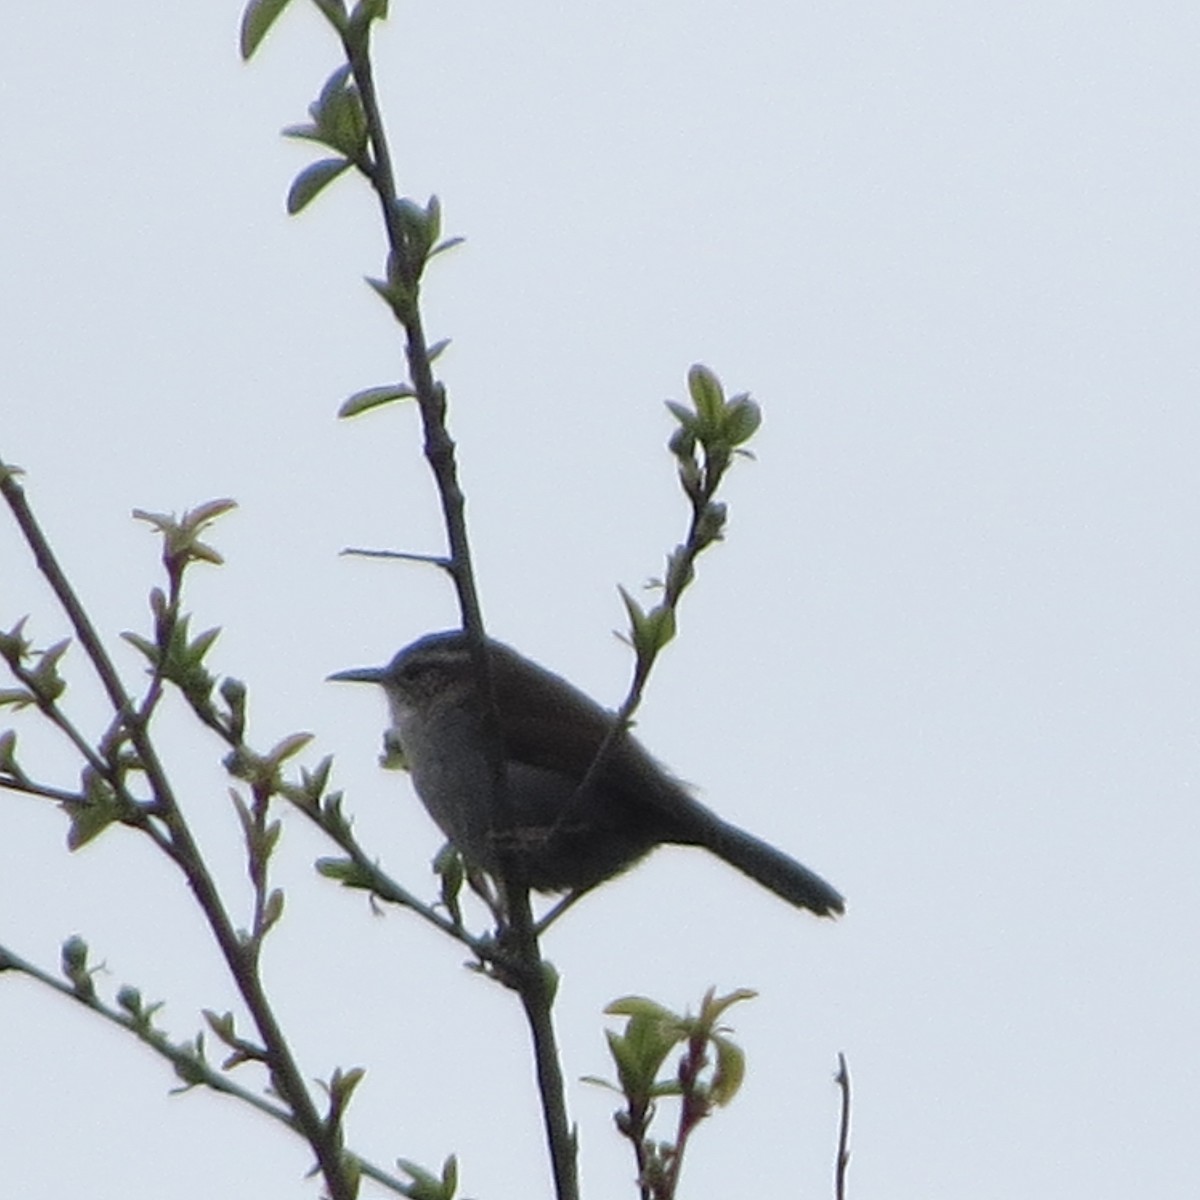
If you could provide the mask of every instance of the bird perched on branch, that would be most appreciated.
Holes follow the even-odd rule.
[[[617,718],[578,689],[500,642],[487,642],[504,765],[504,799],[498,803],[487,728],[487,706],[464,632],[431,633],[399,651],[387,666],[342,671],[329,678],[381,685],[391,708],[392,731],[424,806],[467,863],[499,878],[502,859],[529,887],[548,892],[583,891],[618,874],[662,843],[702,846],[793,905],[826,917],[844,911],[843,896],[816,874],[780,850],[723,820],[693,797],[626,731],[615,737],[585,788],[580,788]]]

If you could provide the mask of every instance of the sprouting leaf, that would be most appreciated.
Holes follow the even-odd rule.
[[[723,420],[722,435],[728,446],[737,447],[750,439],[761,425],[762,417],[760,407],[745,394],[732,399],[726,407]]]
[[[339,418],[347,418],[356,416],[373,409],[395,401],[415,398],[415,391],[406,384],[380,386],[364,389],[355,393],[344,401],[339,408],[337,414]]]
[[[228,498],[210,500],[186,512],[177,520],[173,514],[155,513],[140,509],[133,509],[132,516],[151,525],[164,537],[163,560],[169,571],[178,571],[192,561],[203,561],[220,566],[224,561],[218,552],[200,540],[200,534],[219,517],[236,508],[236,502]]]
[[[375,884],[370,874],[349,858],[323,858],[316,861],[317,872],[327,878],[337,881],[346,887],[371,890]]]
[[[725,401],[723,391],[718,378],[710,369],[701,364],[694,364],[688,371],[688,388],[700,420],[700,425],[706,434],[716,431],[719,427]]]
[[[745,1075],[745,1056],[741,1048],[726,1038],[715,1034],[710,1041],[716,1049],[717,1060],[716,1069],[711,1085],[710,1094],[714,1103],[724,1106],[731,1102],[739,1091]]]
[[[243,14],[240,36],[240,50],[243,60],[247,60],[252,56],[275,21],[292,0],[250,0]]]
[[[319,160],[304,169],[294,180],[287,196],[286,207],[289,215],[297,215],[328,185],[351,166],[349,159],[342,157]]]

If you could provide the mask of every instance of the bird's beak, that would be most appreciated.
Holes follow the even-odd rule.
[[[385,668],[354,668],[332,674],[327,677],[327,681],[341,681],[375,683],[382,683],[385,673]]]

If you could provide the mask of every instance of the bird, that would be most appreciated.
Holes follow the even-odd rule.
[[[588,788],[579,790],[595,758],[616,724],[617,716],[559,676],[497,640],[486,639],[504,769],[504,802],[497,804],[487,705],[465,631],[452,630],[427,634],[399,651],[386,666],[339,671],[330,680],[379,684],[386,695],[392,723],[384,742],[399,748],[418,795],[431,816],[468,865],[500,879],[506,863],[530,887],[540,892],[581,893],[623,872],[662,843],[703,847],[792,905],[824,917],[843,913],[845,900],[837,890],[794,858],[725,820],[699,801],[626,730],[612,743]]]

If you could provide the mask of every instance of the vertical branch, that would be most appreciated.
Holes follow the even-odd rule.
[[[850,1079],[844,1053],[838,1052],[838,1070],[835,1081],[841,1091],[841,1102],[839,1128],[838,1149],[835,1172],[835,1200],[846,1200],[846,1177],[850,1159],[849,1136],[851,1101]]]
[[[527,935],[528,940],[517,945],[524,971],[518,990],[531,1032],[539,1092],[542,1102],[544,1127],[551,1158],[556,1197],[560,1200],[578,1200],[577,1151],[576,1139],[567,1114],[562,1070],[552,1018],[555,981],[548,974],[550,969],[541,958],[529,906],[528,889],[521,889],[517,905],[510,904],[510,918],[514,935]],[[518,889],[509,889],[510,897]]]
[[[404,327],[411,383],[421,413],[425,456],[433,473],[447,530],[449,565],[482,696],[487,698],[484,716],[492,779],[494,827],[501,834],[514,825],[506,784],[506,769],[483,619],[474,577],[465,514],[465,499],[457,474],[455,446],[447,428],[445,387],[435,379],[417,297],[424,260],[413,256],[400,218],[394,173],[373,76],[367,38],[344,37],[343,44],[360,96],[372,154],[367,174],[378,197],[389,242],[389,274],[397,274],[411,302],[396,314]],[[540,952],[529,901],[529,890],[509,855],[502,856],[502,871],[509,929],[519,962],[516,984],[530,1028],[545,1127],[558,1200],[578,1200],[578,1185],[575,1141],[567,1114],[561,1066],[552,1020],[553,991]]]
[[[400,317],[406,336],[406,356],[423,426],[424,452],[436,482],[448,538],[450,571],[457,593],[465,630],[482,646],[483,620],[475,582],[465,515],[465,497],[457,476],[455,445],[447,428],[445,388],[434,379],[429,349],[416,297],[422,263],[413,263],[399,214],[394,172],[375,85],[367,41],[347,39],[342,43],[358,88],[367,124],[372,159],[368,174],[378,198],[389,245],[391,270],[397,272],[414,300]]]

